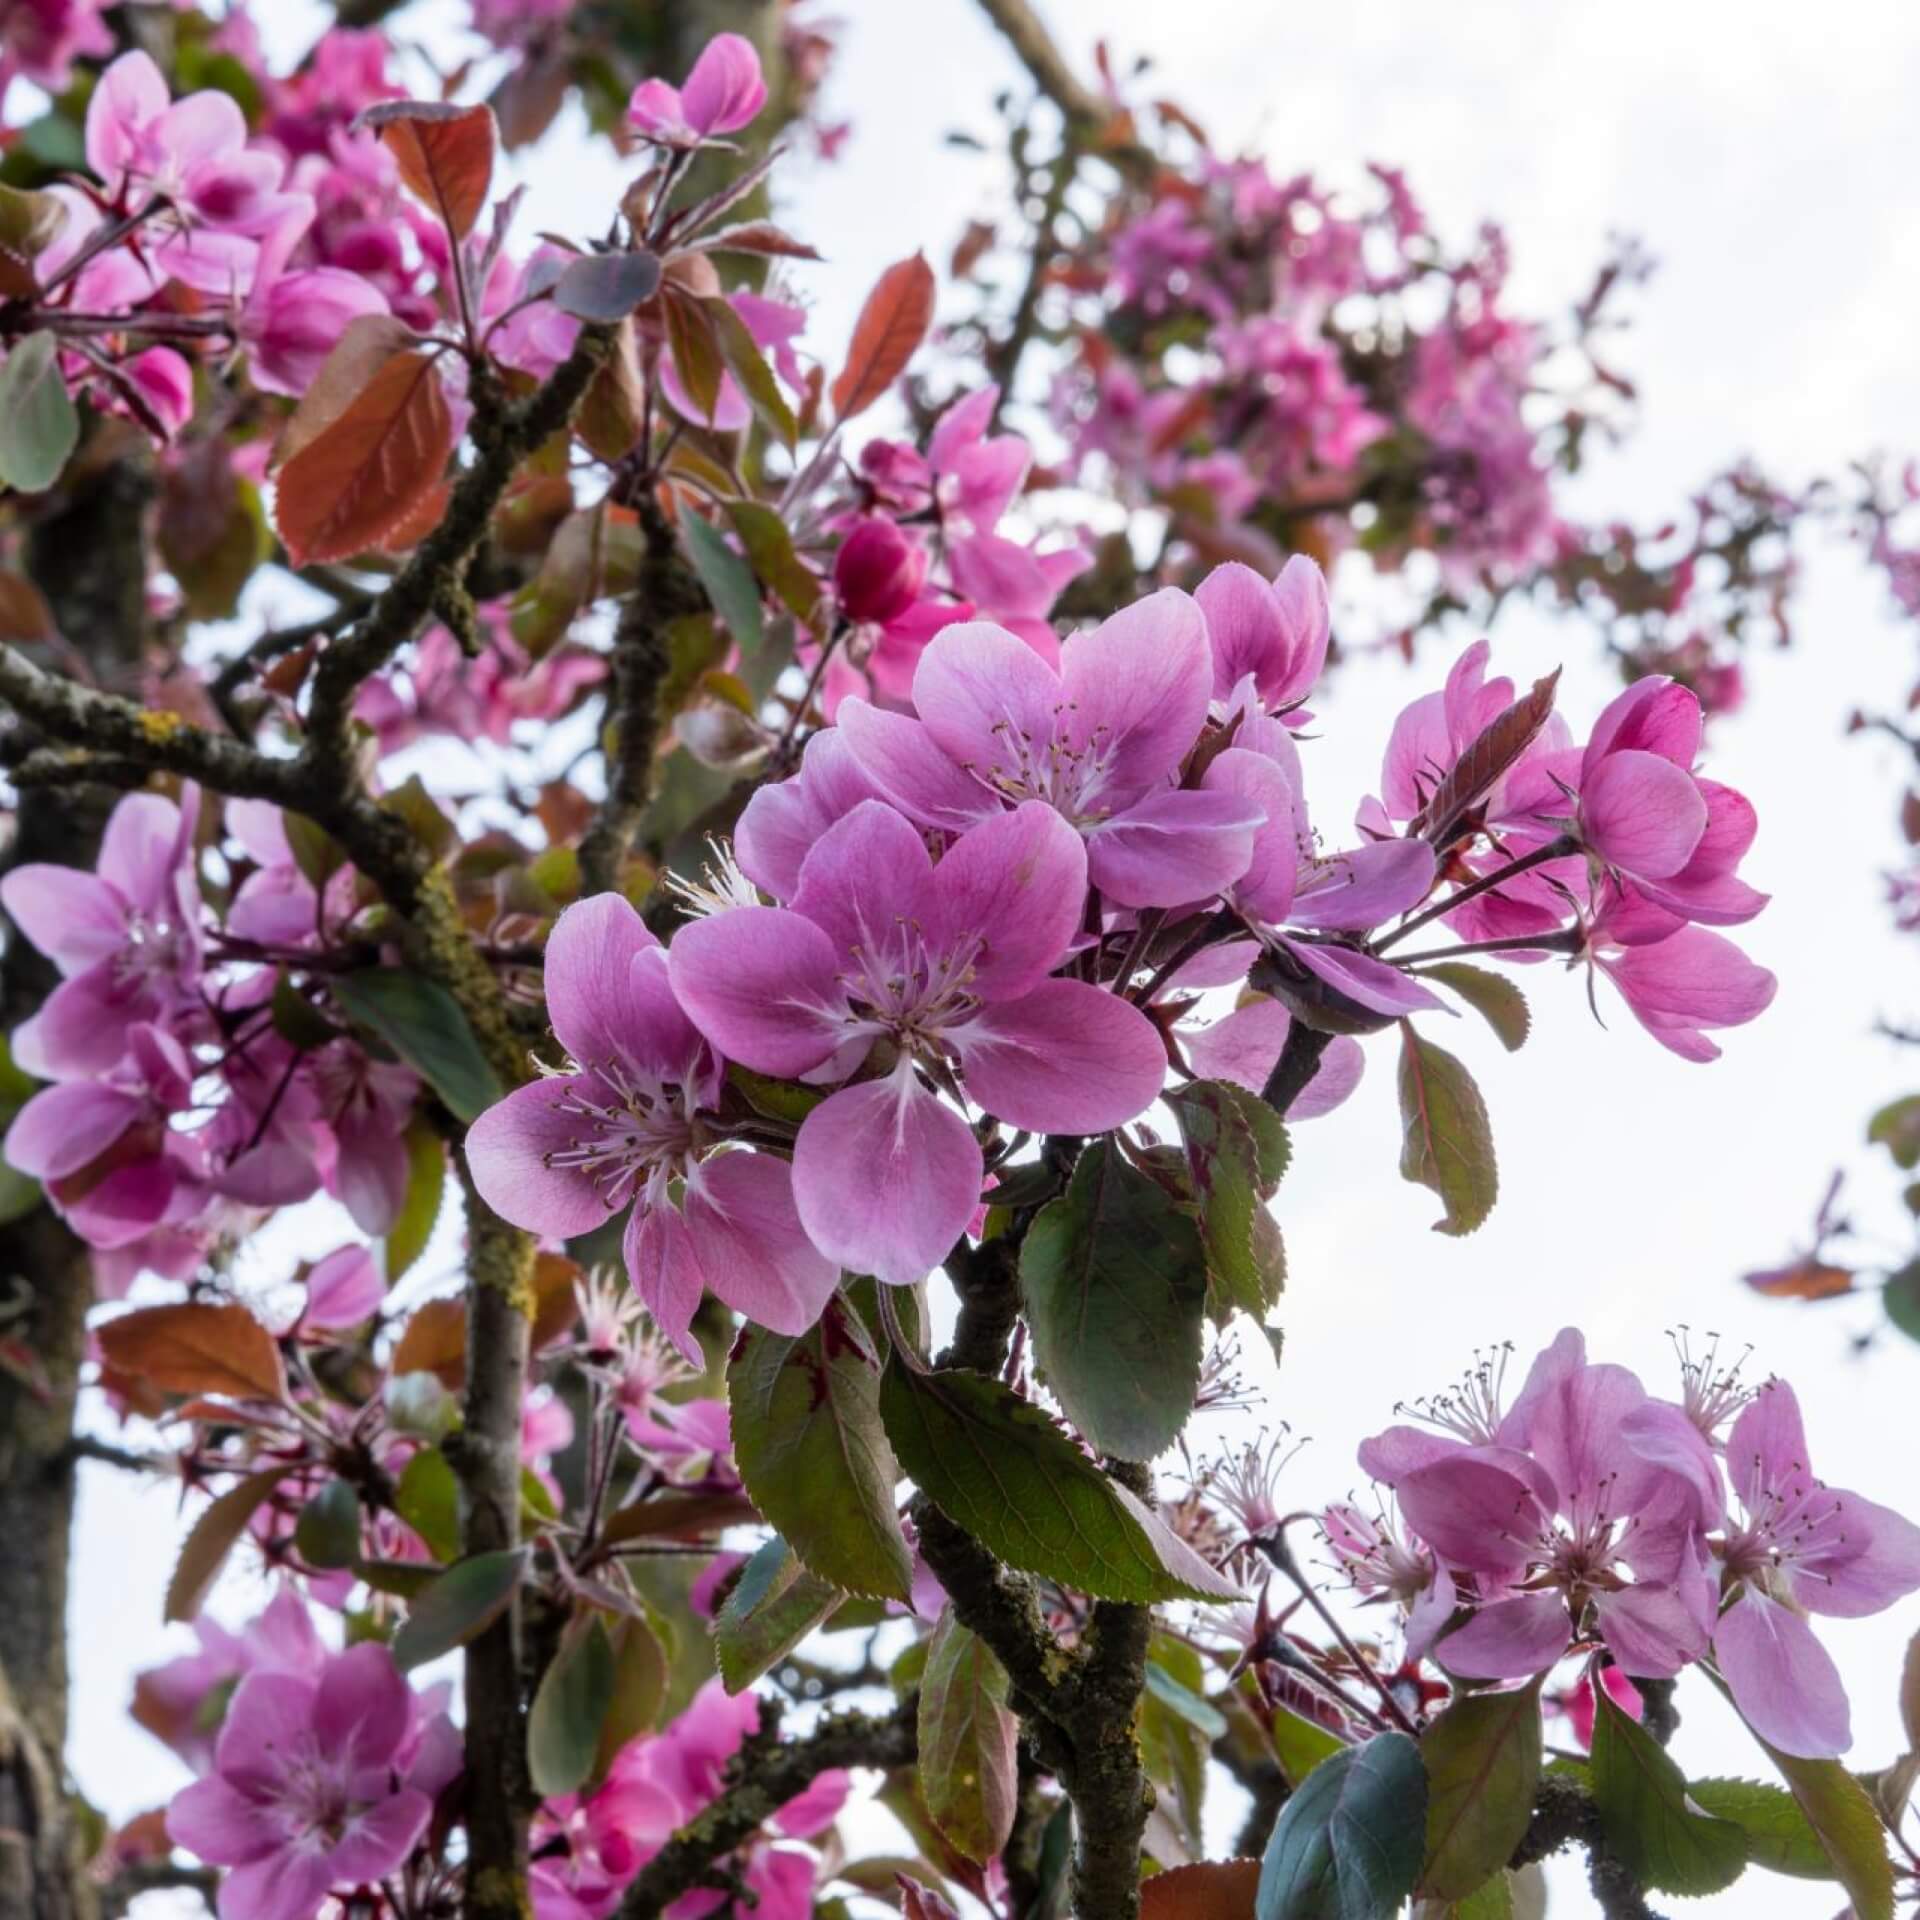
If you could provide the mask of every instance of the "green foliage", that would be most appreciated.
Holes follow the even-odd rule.
[[[983,1864],[999,1853],[1010,1836],[1017,1807],[1018,1722],[1008,1706],[1009,1677],[993,1652],[955,1618],[950,1607],[943,1613],[927,1648],[918,1704],[918,1780],[929,1815],[949,1842],[968,1858]]]
[[[806,1569],[784,1540],[775,1535],[748,1560],[715,1621],[714,1634],[719,1667],[728,1694],[739,1694],[772,1668],[832,1613],[845,1596]]]
[[[1318,1767],[1286,1803],[1264,1854],[1256,1898],[1256,1920],[1393,1920],[1413,1890],[1423,1861],[1427,1784],[1418,1746],[1401,1733],[1384,1733],[1359,1746],[1347,1748]]]
[[[401,1208],[385,1238],[385,1278],[390,1287],[409,1271],[429,1242],[443,1204],[447,1168],[445,1147],[437,1131],[422,1117],[416,1116],[403,1137],[409,1170]]]
[[[879,1416],[880,1355],[864,1324],[846,1301],[836,1295],[813,1328],[798,1337],[778,1335],[748,1323],[742,1330],[728,1366],[728,1392],[734,1448],[744,1486],[754,1503],[814,1574],[848,1593],[907,1598],[912,1576],[912,1559],[897,1516],[895,1488],[901,1476]]]
[[[1142,1754],[1148,1777],[1166,1791],[1162,1800],[1196,1858],[1204,1854],[1203,1814],[1212,1744],[1228,1732],[1228,1720],[1204,1697],[1205,1663],[1194,1647],[1165,1633],[1156,1633],[1150,1644],[1138,1725]]]
[[[425,1078],[457,1118],[470,1124],[505,1092],[483,1054],[461,1008],[445,988],[406,967],[372,969],[339,976],[332,989],[343,1010]]]
[[[1920,1340],[1920,1259],[1901,1268],[1887,1279],[1882,1294],[1883,1304],[1889,1319],[1898,1330],[1915,1340]]]
[[[1284,1246],[1266,1207],[1286,1170],[1292,1148],[1283,1122],[1267,1103],[1228,1082],[1198,1081],[1165,1096],[1182,1132],[1186,1180],[1199,1221],[1209,1284],[1208,1311],[1222,1324],[1237,1310],[1259,1319],[1273,1308],[1282,1290],[1285,1276]]]
[[[58,342],[51,331],[35,331],[13,344],[0,371],[0,482],[27,494],[44,491],[57,480],[79,440],[79,416],[58,364]]]
[[[881,1411],[888,1436],[904,1469],[935,1504],[1009,1566],[1037,1573],[1094,1596],[1144,1604],[1172,1598],[1229,1599],[1237,1596],[1233,1586],[1174,1535],[1159,1518],[1090,1462],[1042,1411],[997,1380],[959,1368],[916,1375],[894,1358],[882,1376]]]
[[[1507,1864],[1527,1827],[1543,1761],[1539,1688],[1539,1680],[1519,1689],[1461,1694],[1424,1734],[1419,1746],[1428,1777],[1426,1857],[1420,1880],[1425,1893],[1443,1899],[1464,1900]]]
[[[1743,1829],[1748,1863],[1796,1877],[1830,1880],[1837,1876],[1822,1843],[1791,1794],[1784,1789],[1738,1778],[1707,1778],[1689,1783],[1688,1796],[1700,1810]]]
[[[616,1656],[605,1628],[598,1617],[589,1613],[570,1622],[534,1696],[527,1723],[529,1779],[537,1792],[547,1797],[571,1793],[582,1787],[593,1773],[600,1744],[601,1726],[614,1688]]]
[[[1459,1237],[1474,1232],[1487,1218],[1497,1197],[1498,1175],[1490,1126],[1484,1102],[1472,1077],[1456,1057],[1423,1038],[1409,1022],[1403,1021],[1398,1085],[1404,1133],[1400,1171],[1405,1180],[1427,1186],[1442,1198],[1445,1211],[1435,1231]]]
[[[691,512],[682,518],[681,529],[690,561],[719,618],[740,649],[743,659],[750,662],[763,641],[763,628],[760,587],[749,564],[729,544],[719,527]]]
[[[360,1552],[360,1504],[354,1488],[344,1480],[334,1480],[323,1487],[307,1501],[296,1521],[294,1544],[301,1556],[315,1568],[338,1569],[352,1565]]]
[[[1200,1374],[1207,1270],[1195,1224],[1160,1184],[1130,1166],[1111,1140],[1101,1140],[1083,1151],[1066,1194],[1045,1206],[1034,1220],[1021,1249],[1020,1277],[1037,1367],[1071,1420],[1098,1450],[1128,1459],[1149,1460],[1173,1443],[1191,1412]]]
[[[1903,1097],[1881,1108],[1870,1118],[1866,1136],[1869,1143],[1885,1145],[1898,1168],[1910,1172],[1920,1167],[1920,1094]]]
[[[393,1641],[393,1658],[403,1670],[419,1666],[472,1640],[506,1609],[527,1568],[529,1549],[523,1547],[481,1553],[450,1567],[419,1592]]]
[[[1419,976],[1450,988],[1485,1019],[1508,1052],[1517,1052],[1529,1037],[1531,1018],[1528,1003],[1519,989],[1504,976],[1471,964],[1454,961],[1434,964],[1419,970]]]
[[[403,1469],[396,1487],[395,1505],[398,1515],[421,1539],[436,1559],[446,1564],[458,1557],[460,1542],[459,1489],[453,1469],[437,1446],[418,1450]]]
[[[1733,1822],[1701,1812],[1690,1801],[1686,1779],[1674,1760],[1600,1688],[1596,1688],[1596,1711],[1589,1784],[1609,1846],[1642,1886],[1684,1895],[1705,1895],[1732,1885],[1747,1864],[1745,1831]]]

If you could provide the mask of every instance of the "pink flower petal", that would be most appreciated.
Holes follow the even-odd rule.
[[[702,1161],[689,1181],[683,1212],[695,1255],[712,1291],[727,1305],[775,1333],[798,1334],[813,1326],[839,1281],[839,1267],[815,1249],[801,1223],[794,1199],[792,1169],[786,1161],[758,1153],[722,1152]]]
[[[870,1273],[886,1284],[915,1284],[940,1264],[967,1228],[979,1199],[984,1170],[980,1149],[964,1119],[919,1085],[908,1064],[887,1078],[842,1089],[809,1114],[798,1133],[793,1162],[794,1199],[809,1236],[822,1253],[852,1273]]]
[[[931,737],[954,762],[984,782],[997,773],[1017,778],[1025,755],[1044,757],[1056,731],[1063,694],[1060,680],[1029,646],[1003,628],[983,621],[946,626],[927,645],[914,675],[914,706]]]
[[[1567,1606],[1557,1595],[1542,1593],[1501,1601],[1480,1609],[1466,1625],[1436,1642],[1434,1657],[1447,1669],[1467,1677],[1485,1679],[1520,1679],[1547,1672],[1566,1651],[1572,1636]]]
[[[768,95],[759,58],[752,44],[737,33],[718,33],[708,42],[680,90],[680,103],[688,126],[703,136],[725,135],[750,124],[764,105]]]
[[[1089,870],[1094,884],[1106,898],[1123,907],[1177,906],[1219,893],[1247,872],[1257,832],[1267,819],[1265,808],[1248,796],[1228,789],[1162,789],[1152,791],[1093,828],[1088,837]]]
[[[1214,679],[1206,622],[1192,597],[1167,587],[1129,605],[1091,631],[1072,635],[1062,649],[1061,687],[1067,705],[1059,724],[1060,736],[1082,751],[1097,752],[1106,770],[1105,791],[1112,797],[1139,795],[1168,778],[1180,766],[1205,722]]]
[[[798,913],[783,909],[750,907],[731,910],[680,927],[669,948],[669,975],[679,1003],[719,1052],[757,1071],[781,1075],[801,1074],[828,1058],[842,1041],[847,1001],[837,978],[842,961],[826,931]]]
[[[878,800],[864,802],[827,830],[806,859],[792,909],[824,931],[841,958],[858,953],[874,957],[899,953],[910,929],[942,925],[930,855],[920,833],[894,808]]]
[[[378,1309],[385,1294],[385,1282],[369,1248],[350,1244],[327,1255],[314,1265],[306,1277],[307,1303],[300,1324],[323,1329],[342,1329],[360,1325]]]
[[[27,940],[69,974],[121,952],[129,943],[128,908],[119,891],[94,873],[47,863],[29,863],[13,869],[0,878],[0,904]]]
[[[1105,1131],[1135,1118],[1157,1099],[1168,1067],[1164,1042],[1147,1016],[1115,994],[1083,982],[1053,978],[1021,999],[985,1005],[972,1021],[948,1034],[960,1060],[970,1100],[1014,1127],[1049,1133],[1087,1134]]]
[[[927,928],[936,945],[956,950],[977,939],[983,941],[971,963],[973,993],[988,1001],[1016,998],[1031,991],[1067,956],[1080,925],[1086,897],[1087,853],[1078,835],[1056,811],[1040,802],[1026,802],[969,830],[951,845],[933,873],[935,910]]]
[[[580,1106],[611,1107],[617,1103],[613,1091],[593,1075],[562,1075],[538,1080],[513,1092],[478,1117],[467,1133],[465,1148],[469,1170],[479,1194],[496,1213],[531,1232],[560,1239],[589,1232],[605,1224],[619,1206],[608,1203],[607,1186],[589,1168],[554,1161],[598,1140],[601,1131]]]
[[[632,1045],[635,1038],[630,982],[637,956],[660,945],[629,901],[617,891],[594,894],[567,908],[555,923],[544,952],[544,972],[547,1013],[556,1036],[574,1062],[584,1068],[611,1069],[628,1062],[647,1063],[675,1049]],[[683,1034],[672,1035],[684,1060],[694,1043],[690,1027],[682,1020]]]
[[[643,1305],[690,1365],[704,1369],[703,1352],[690,1330],[707,1284],[691,1235],[679,1208],[666,1203],[635,1206],[623,1236],[623,1255],[630,1280]]]
[[[1432,889],[1436,864],[1431,846],[1420,840],[1395,839],[1367,844],[1318,863],[1299,885],[1288,919],[1292,923],[1332,931],[1367,931],[1416,906]]]
[[[1293,902],[1301,860],[1301,832],[1296,783],[1281,764],[1263,754],[1237,746],[1217,754],[1202,778],[1203,789],[1234,793],[1256,804],[1263,818],[1254,836],[1248,866],[1233,886],[1233,900],[1249,917],[1273,925],[1284,923]],[[1186,897],[1195,898],[1200,890],[1196,888]]]
[[[889,800],[924,826],[959,833],[1001,808],[991,791],[957,765],[920,721],[874,707],[858,698],[841,702],[835,723],[859,769]]]
[[[1595,768],[1582,789],[1578,816],[1583,838],[1595,854],[1629,874],[1658,878],[1680,872],[1693,854],[1707,826],[1707,806],[1690,774],[1655,754],[1627,750],[1606,756]]]
[[[1845,1752],[1852,1743],[1849,1705],[1839,1671],[1804,1619],[1749,1587],[1717,1621],[1712,1641],[1716,1658],[1740,1712],[1758,1735],[1784,1752],[1807,1758],[1829,1758]]]

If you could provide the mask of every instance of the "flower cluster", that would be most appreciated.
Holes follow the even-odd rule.
[[[28,863],[0,879],[0,905],[64,976],[36,1015],[12,1033],[14,1063],[47,1084],[21,1106],[4,1140],[7,1161],[44,1182],[50,1202],[93,1249],[98,1287],[117,1296],[143,1267],[174,1279],[191,1276],[216,1241],[322,1189],[336,1196],[366,1233],[383,1234],[395,1222],[405,1190],[404,1135],[420,1083],[411,1068],[374,1054],[329,1013],[323,974],[310,971],[336,944],[356,941],[361,902],[351,868],[301,866],[279,811],[258,802],[228,803],[225,900],[218,909],[200,886],[201,797],[189,786],[179,803],[142,793],[120,800],[108,824],[96,872]]]
[[[1856,1617],[1877,1612],[1920,1588],[1920,1529],[1887,1508],[1815,1478],[1794,1390],[1776,1378],[1751,1391],[1712,1367],[1688,1366],[1680,1400],[1656,1399],[1627,1368],[1588,1360],[1582,1335],[1569,1329],[1535,1360],[1511,1405],[1503,1404],[1504,1360],[1477,1367],[1462,1388],[1421,1407],[1422,1425],[1393,1425],[1361,1446],[1360,1466],[1396,1500],[1401,1523],[1340,1504],[1325,1513],[1326,1539],[1358,1590],[1403,1608],[1408,1653],[1472,1680],[1507,1680],[1545,1674],[1572,1651],[1601,1651],[1628,1676],[1657,1681],[1710,1659],[1754,1732],[1785,1753],[1815,1758],[1845,1752],[1851,1740],[1845,1687],[1807,1616]]]
[[[615,896],[584,902],[563,916],[546,951],[548,1012],[571,1064],[482,1117],[469,1145],[480,1190],[504,1216],[544,1234],[574,1235],[625,1212],[628,1272],[661,1325],[684,1340],[703,1288],[778,1331],[809,1326],[843,1269],[916,1283],[970,1230],[989,1168],[1027,1135],[1096,1135],[1141,1119],[1177,1068],[1263,1089],[1296,1020],[1341,1037],[1322,1095],[1350,1087],[1359,1069],[1355,1035],[1444,1005],[1410,960],[1386,955],[1414,927],[1442,918],[1474,949],[1585,959],[1617,985],[1647,1030],[1684,1058],[1714,1057],[1705,1029],[1749,1021],[1771,1000],[1773,978],[1704,926],[1747,920],[1765,903],[1736,873],[1756,823],[1740,794],[1694,774],[1702,709],[1678,683],[1649,677],[1615,700],[1580,749],[1548,701],[1487,677],[1483,642],[1398,719],[1356,845],[1328,853],[1312,827],[1295,729],[1328,647],[1326,587],[1310,561],[1294,560],[1274,583],[1229,563],[1190,596],[1170,588],[1061,643],[976,620],[945,626],[918,652],[906,712],[849,695],[788,779],[757,790],[741,817],[727,865],[665,948]],[[727,1087],[727,1063],[812,1088],[787,1161],[751,1149],[765,1128]],[[1266,992],[1194,1032],[1195,990],[1241,983],[1252,968]]]

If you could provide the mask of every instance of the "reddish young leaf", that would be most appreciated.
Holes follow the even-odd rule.
[[[812,246],[799,240],[771,221],[749,221],[723,228],[704,236],[693,244],[697,250],[735,252],[816,261],[823,257]]]
[[[387,314],[362,315],[350,321],[281,431],[269,469],[276,471],[336,422],[358,398],[381,368],[398,354],[421,347],[421,338],[403,323]]]
[[[1155,1874],[1141,1888],[1140,1920],[1253,1920],[1260,1865],[1256,1860],[1238,1859],[1196,1865]]]
[[[108,1365],[118,1371],[143,1376],[165,1391],[184,1394],[215,1393],[238,1398],[286,1399],[287,1382],[277,1345],[266,1327],[238,1303],[189,1302],[134,1311],[101,1324],[98,1333],[99,1348]]]
[[[1751,1272],[1743,1276],[1747,1285],[1755,1292],[1768,1297],[1818,1301],[1842,1296],[1855,1291],[1856,1275],[1853,1271],[1809,1255],[1779,1269]]]
[[[957,1911],[942,1894],[903,1874],[895,1874],[895,1881],[901,1896],[903,1920],[960,1920]]]
[[[1553,710],[1559,672],[1557,668],[1487,725],[1462,753],[1456,763],[1434,791],[1412,828],[1439,848],[1451,842],[1465,814],[1485,798],[1499,778],[1515,764],[1539,736]]]
[[[498,137],[492,109],[484,105],[462,107],[447,103],[391,102],[367,109],[360,123],[375,129],[394,156],[405,186],[434,210],[455,241],[466,239],[488,198]]]
[[[830,390],[837,417],[843,422],[859,414],[883,395],[903,371],[932,324],[935,294],[935,278],[923,255],[918,254],[887,269],[870,294],[856,324],[847,359]]]
[[[228,1556],[247,1529],[257,1508],[265,1501],[283,1477],[284,1469],[277,1465],[242,1480],[218,1497],[200,1516],[183,1545],[165,1595],[163,1618],[168,1623],[192,1620],[197,1615]]]
[[[412,531],[420,504],[439,486],[454,439],[452,418],[432,355],[410,351],[390,356],[346,409],[283,464],[278,479],[274,518],[294,565],[348,558],[386,543],[403,530]]]

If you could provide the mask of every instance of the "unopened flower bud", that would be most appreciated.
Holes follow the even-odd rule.
[[[852,621],[884,624],[905,612],[917,599],[926,571],[926,555],[888,518],[864,519],[845,540],[836,558],[834,572],[835,587],[842,610]]]

